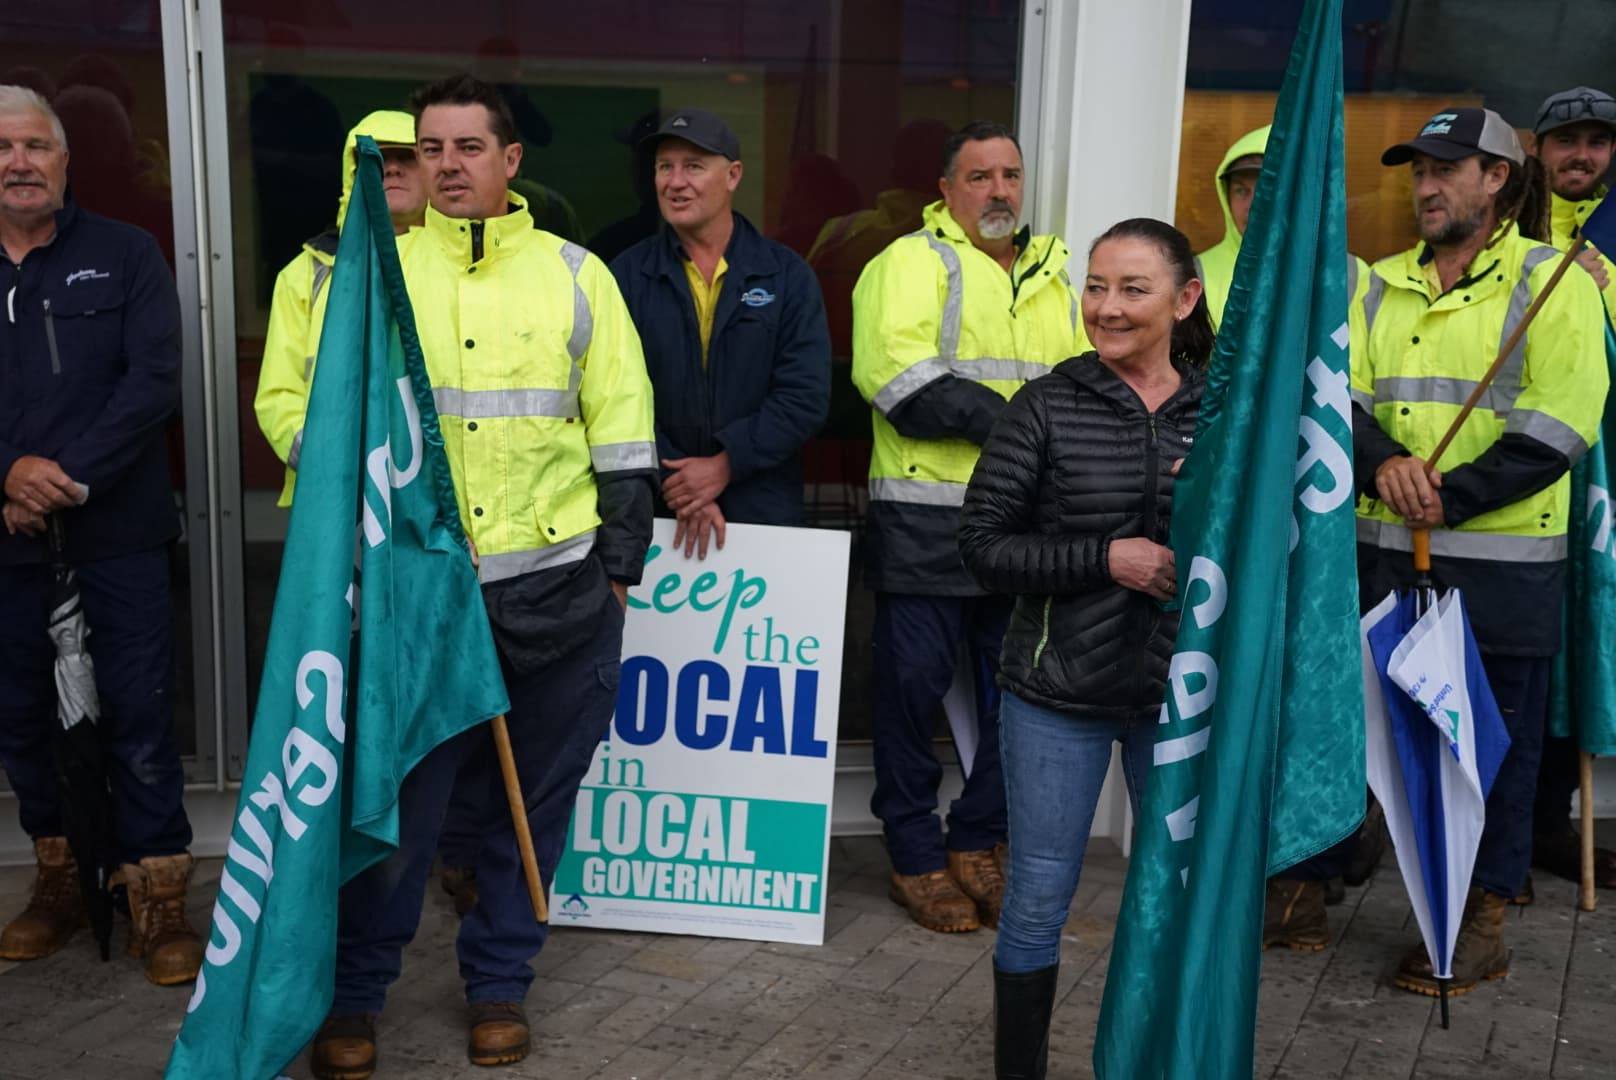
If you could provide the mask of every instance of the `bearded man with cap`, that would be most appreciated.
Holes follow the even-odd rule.
[[[1586,87],[1578,87],[1551,95],[1540,106],[1534,128],[1537,156],[1544,166],[1551,195],[1551,243],[1563,252],[1577,242],[1582,224],[1609,193],[1604,178],[1610,171],[1616,134],[1616,101],[1609,93]],[[1579,781],[1578,749],[1573,738],[1548,736],[1545,741],[1534,814],[1533,865],[1569,880],[1581,880],[1581,839],[1570,820],[1571,797]],[[1602,290],[1608,317],[1616,324],[1616,265],[1605,255],[1587,246],[1577,259]],[[1616,888],[1616,852],[1600,847],[1595,852],[1595,881],[1600,888]]]
[[[1487,676],[1512,741],[1494,782],[1453,960],[1452,993],[1461,994],[1510,971],[1502,924],[1508,903],[1524,886],[1531,854],[1533,800],[1544,733],[1551,659],[1559,649],[1570,499],[1569,470],[1596,438],[1607,386],[1603,311],[1598,291],[1588,274],[1568,274],[1544,302],[1534,324],[1434,469],[1427,459],[1473,388],[1552,275],[1559,254],[1547,242],[1547,201],[1541,167],[1524,153],[1513,129],[1492,110],[1453,107],[1435,114],[1417,136],[1384,152],[1383,165],[1411,167],[1419,245],[1375,263],[1360,318],[1351,319],[1352,398],[1361,592],[1365,607],[1413,583],[1412,530],[1431,529],[1432,576],[1439,588],[1462,590]],[[1435,996],[1439,988],[1422,944],[1407,954],[1394,979],[1398,987]]]
[[[710,543],[722,546],[728,522],[797,527],[805,522],[802,446],[823,424],[830,401],[830,344],[822,296],[812,270],[794,251],[762,235],[732,204],[743,175],[739,138],[718,116],[700,109],[678,109],[640,143],[651,152],[655,192],[664,227],[615,258],[610,265],[641,338],[654,394],[661,502],[678,518],[674,544],[705,559]]]

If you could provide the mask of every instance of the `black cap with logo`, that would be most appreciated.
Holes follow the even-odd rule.
[[[700,109],[679,109],[670,113],[656,130],[641,140],[641,145],[655,144],[666,138],[679,138],[707,151],[720,155],[732,161],[740,160],[740,142],[734,132],[716,114]]]
[[[1483,153],[1507,159],[1519,165],[1524,163],[1525,153],[1513,128],[1495,111],[1474,107],[1455,107],[1441,110],[1427,122],[1415,138],[1388,148],[1381,157],[1383,165],[1394,166],[1408,163],[1418,152],[1443,160],[1452,161]]]

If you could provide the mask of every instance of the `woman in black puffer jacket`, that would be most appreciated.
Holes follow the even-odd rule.
[[[1000,740],[1009,814],[1009,875],[995,956],[996,1066],[1000,1078],[1043,1077],[1060,942],[1113,742],[1121,741],[1129,792],[1135,799],[1148,769],[1178,618],[1161,605],[1175,593],[1174,560],[1168,541],[1174,477],[1192,442],[1213,335],[1189,243],[1175,228],[1149,218],[1117,223],[1094,243],[1082,292],[1084,325],[1096,351],[1068,360],[1018,392],[991,431],[967,490],[959,537],[964,563],[985,589],[1018,597],[1002,649]]]

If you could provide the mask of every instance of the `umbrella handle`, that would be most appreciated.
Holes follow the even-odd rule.
[[[1431,570],[1430,539],[1430,530],[1426,528],[1417,528],[1412,532],[1414,569],[1420,574],[1429,574]]]

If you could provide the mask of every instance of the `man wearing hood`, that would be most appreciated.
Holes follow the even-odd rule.
[[[384,159],[383,185],[396,236],[422,224],[427,195],[416,155],[414,121],[408,112],[384,110],[371,113],[348,133],[343,152],[343,181],[335,225],[304,243],[302,250],[277,274],[254,408],[261,430],[287,468],[278,506],[291,506],[308,398],[325,312],[327,283],[334,264],[339,236],[357,170],[355,151],[358,135],[368,135],[377,142]]]
[[[1225,224],[1224,236],[1218,243],[1196,256],[1196,264],[1215,330],[1220,327],[1263,163],[1271,126],[1263,126],[1240,137],[1228,150],[1217,169],[1215,184]],[[1358,302],[1368,285],[1367,265],[1349,253],[1348,292],[1351,302]]]
[[[1579,236],[1582,224],[1609,193],[1605,178],[1611,169],[1616,132],[1616,100],[1608,93],[1587,87],[1578,87],[1551,95],[1540,107],[1534,129],[1536,140],[1535,154],[1543,164],[1550,191],[1550,242],[1561,251],[1569,249]],[[1545,740],[1534,810],[1533,865],[1570,880],[1580,880],[1581,840],[1570,820],[1571,795],[1580,782],[1577,748],[1573,738],[1549,737]],[[1608,318],[1616,325],[1616,265],[1605,255],[1587,246],[1577,260],[1600,285]],[[1600,888],[1616,888],[1616,852],[1600,847],[1595,852],[1595,881]],[[1532,895],[1529,878],[1525,898]]]

